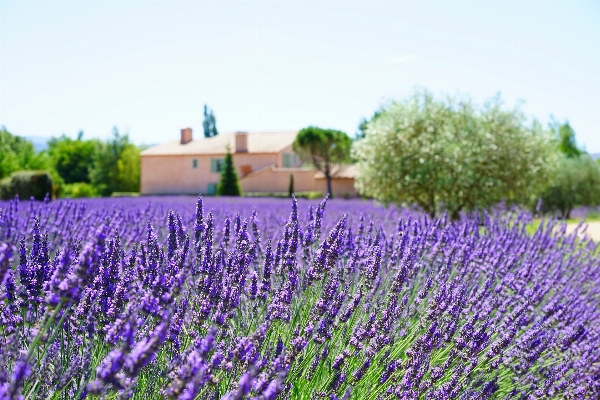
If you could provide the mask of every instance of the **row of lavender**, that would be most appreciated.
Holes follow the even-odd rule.
[[[476,214],[455,222],[358,201],[310,202],[307,212],[298,212],[298,203],[271,199],[198,201],[195,210],[189,198],[156,198],[150,203],[145,199],[2,203],[0,214],[0,399],[27,398],[75,398],[286,399],[338,398],[373,399],[596,398],[600,397],[600,257],[593,242],[579,240],[548,219],[533,234],[528,233],[532,216],[518,211]]]

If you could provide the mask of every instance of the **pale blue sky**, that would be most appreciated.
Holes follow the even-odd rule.
[[[295,130],[311,124],[339,129],[353,135],[362,116],[370,116],[385,98],[406,98],[418,85],[439,94],[468,93],[479,103],[499,92],[509,108],[524,100],[523,111],[546,123],[551,113],[559,120],[568,119],[576,132],[578,141],[591,152],[600,153],[600,1],[514,1],[326,2],[76,1],[0,1],[0,123],[16,134],[27,136],[75,135],[81,128],[87,137],[109,137],[113,126],[128,132],[136,143],[155,143],[178,139],[181,126],[192,126],[196,138],[202,135],[203,103],[214,109],[219,131]]]

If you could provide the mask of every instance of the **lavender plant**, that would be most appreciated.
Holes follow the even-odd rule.
[[[457,221],[359,201],[306,201],[305,206],[276,199],[197,200],[195,209],[189,198],[20,202],[18,198],[0,205],[0,399],[134,398],[139,399],[403,399],[600,398],[600,257],[595,243],[565,232],[565,226],[552,219],[544,220],[532,234],[530,214],[516,209],[469,214]]]

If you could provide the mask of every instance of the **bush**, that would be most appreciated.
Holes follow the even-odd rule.
[[[311,199],[309,200],[319,199],[323,198],[324,194],[318,191],[309,191],[305,192],[299,192],[294,195],[298,198]]]
[[[21,199],[26,200],[32,197],[37,200],[44,200],[47,194],[53,197],[53,181],[48,171],[19,171],[13,173],[8,177],[4,179],[0,182],[0,198],[6,200],[14,198],[18,194]]]
[[[62,192],[61,197],[76,198],[87,198],[94,197],[98,196],[98,194],[93,186],[87,183],[83,182],[76,182],[78,183],[64,184]]]
[[[245,197],[267,197],[284,198],[288,198],[290,195],[286,192],[246,192],[242,195]],[[304,192],[298,192],[294,193],[295,198],[300,198],[312,200],[317,199],[322,199],[324,196],[324,194],[318,191],[308,191]]]
[[[141,193],[137,192],[113,192],[111,195],[111,197],[139,197]]]

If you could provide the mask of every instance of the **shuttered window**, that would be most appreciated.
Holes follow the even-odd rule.
[[[293,166],[293,154],[285,153],[283,155],[283,167],[286,168],[292,168]]]
[[[194,169],[198,168],[198,161],[197,159],[193,159],[192,164],[192,166]]]
[[[220,173],[222,169],[224,160],[222,159],[212,158],[211,161],[211,172],[218,173]]]
[[[216,190],[217,184],[215,183],[209,183],[207,187],[207,194],[210,195],[214,195],[216,194]]]

